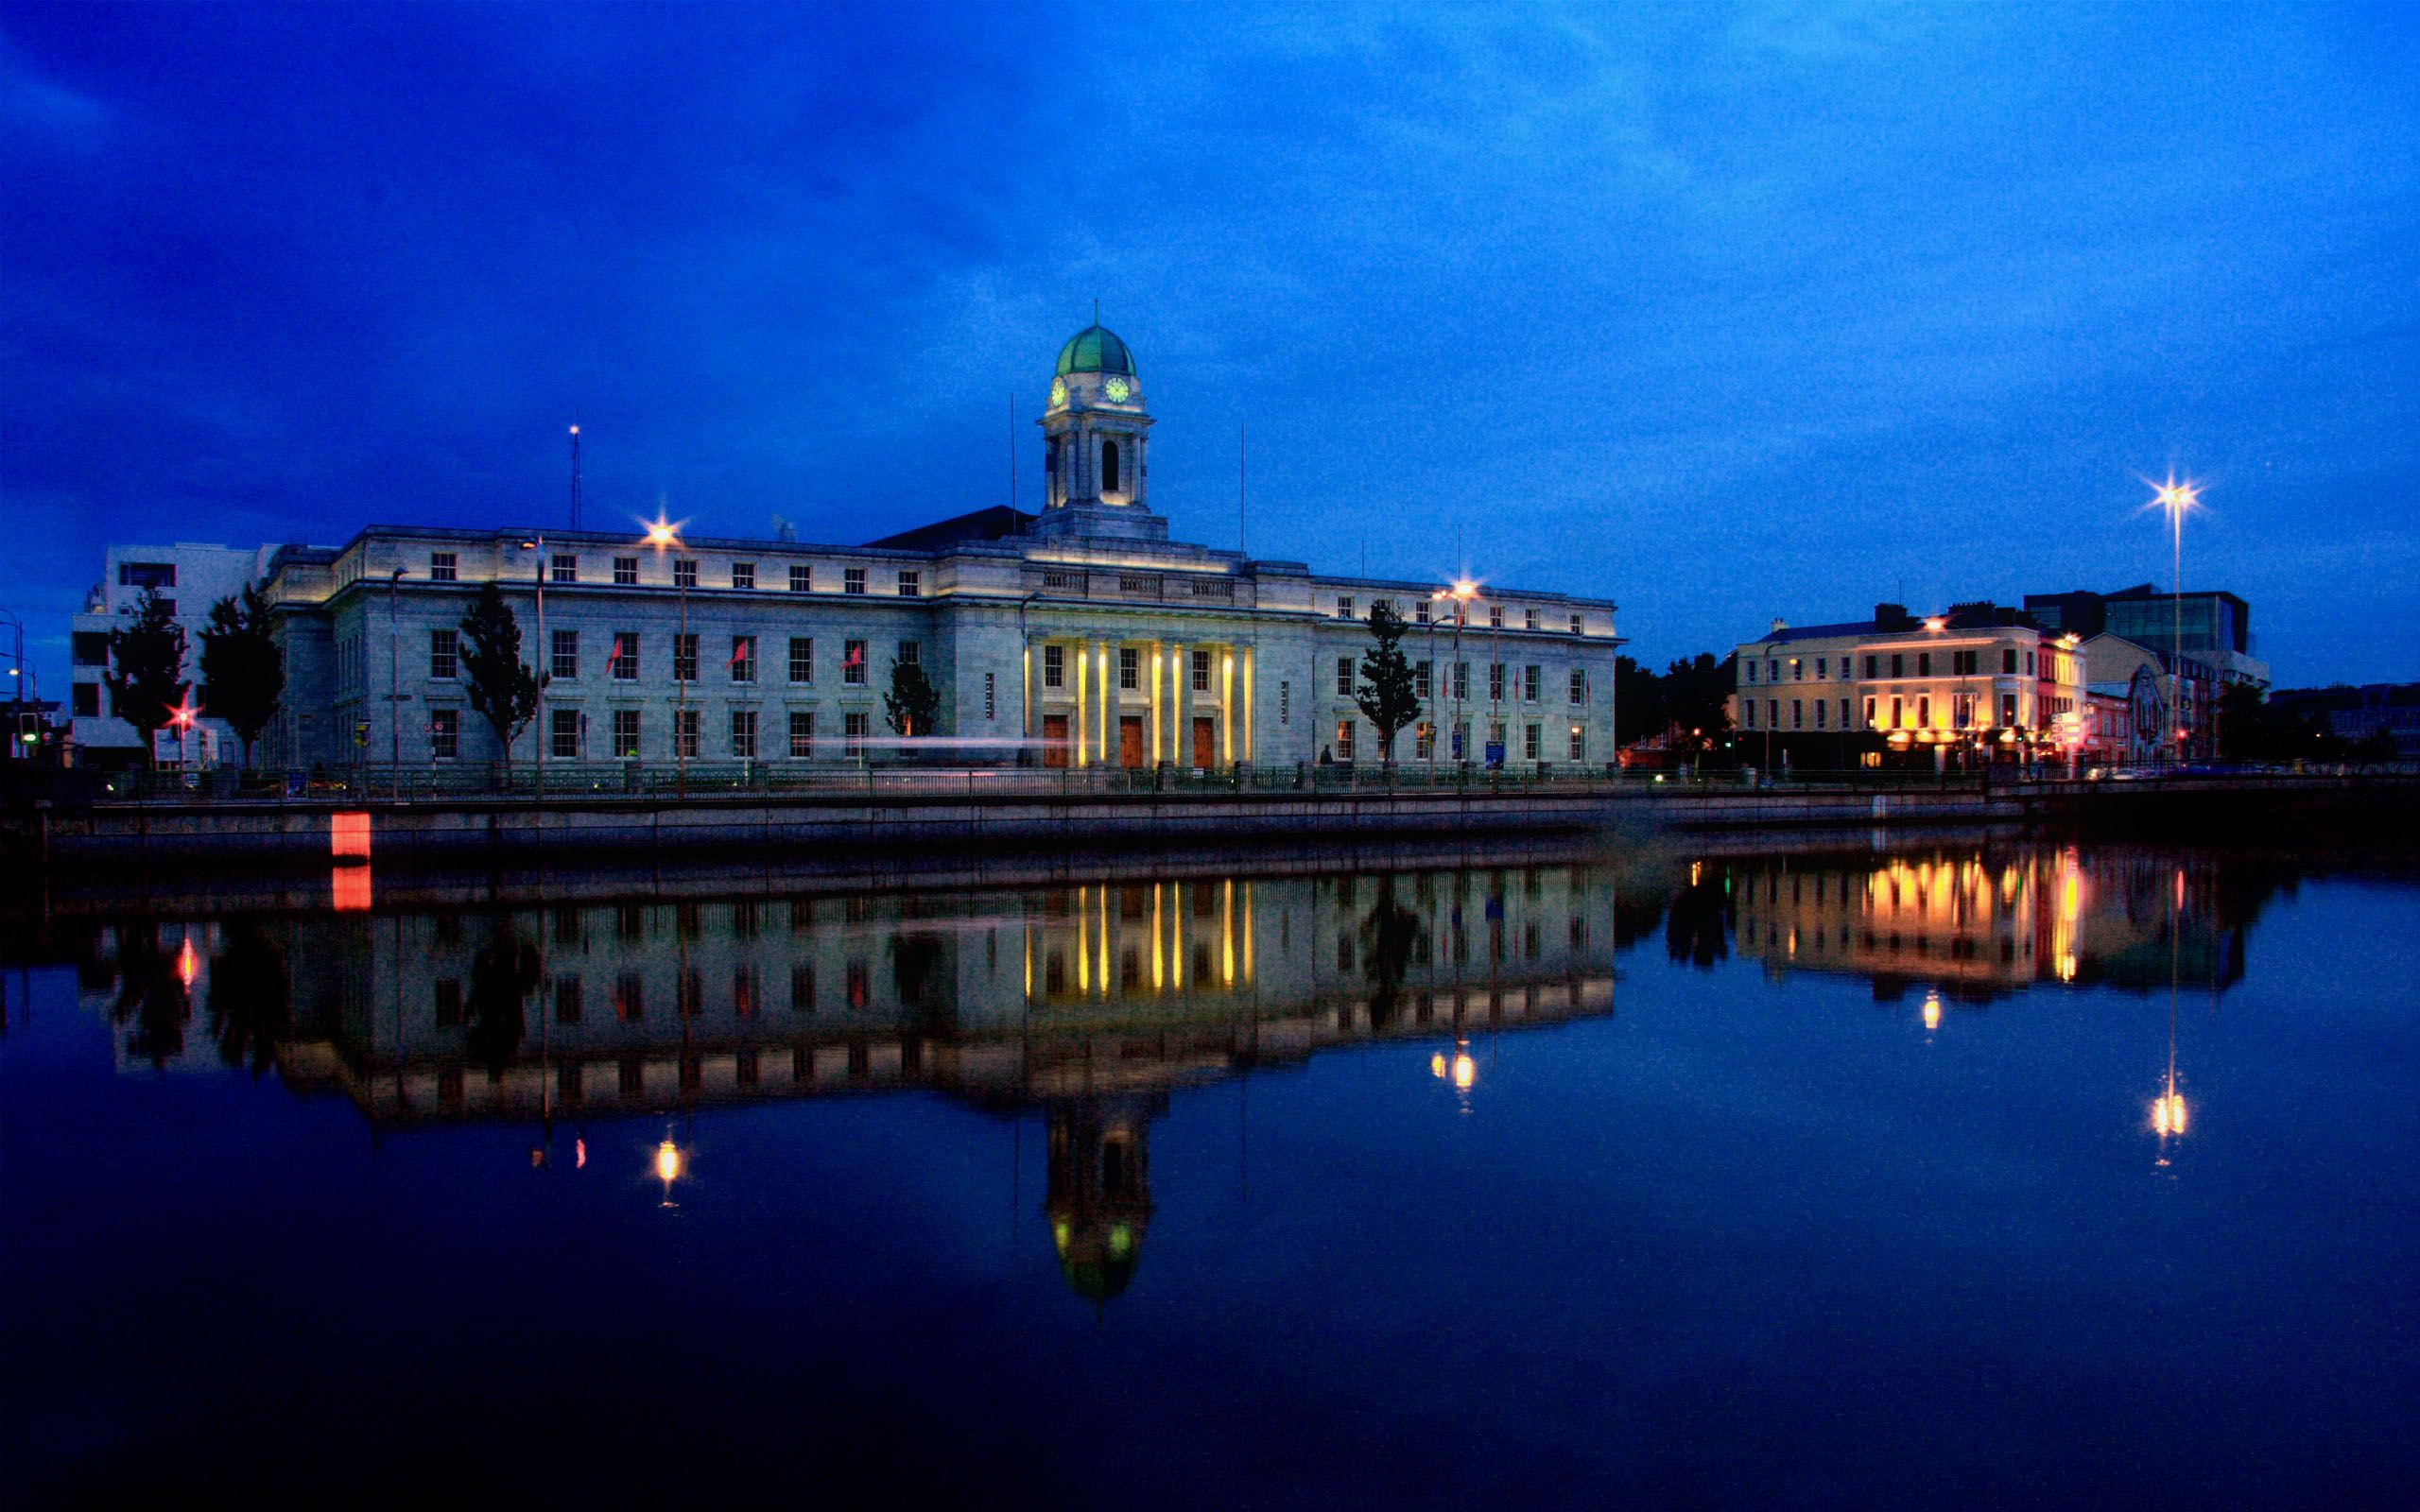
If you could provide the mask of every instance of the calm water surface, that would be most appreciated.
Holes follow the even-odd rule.
[[[951,1496],[980,1505],[2411,1505],[2419,1490],[2420,889],[2409,877],[2203,851],[1963,843],[1761,855],[1602,853],[1327,874],[1300,862],[1038,885],[869,894],[698,879],[636,899],[608,879],[566,879],[543,909],[379,896],[370,909],[135,914],[65,905],[13,934],[0,1055],[0,1470],[12,1503],[115,1503],[148,1493],[269,1504],[431,1498],[476,1503]]]

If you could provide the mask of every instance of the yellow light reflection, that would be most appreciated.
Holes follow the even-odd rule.
[[[1925,1029],[1930,1032],[1938,1029],[1942,1021],[1943,1005],[1937,991],[1928,992],[1922,1007],[1922,1017]]]
[[[1466,1051],[1457,1052],[1452,1063],[1452,1081],[1457,1091],[1468,1091],[1476,1081],[1476,1064],[1474,1058]]]

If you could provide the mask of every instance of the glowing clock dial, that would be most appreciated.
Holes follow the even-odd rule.
[[[1126,378],[1115,376],[1108,379],[1104,386],[1105,396],[1112,404],[1123,404],[1129,401],[1132,392],[1132,386]]]
[[[1063,379],[1054,379],[1049,393],[1049,402],[1052,408],[1063,407],[1067,400],[1067,388]]]

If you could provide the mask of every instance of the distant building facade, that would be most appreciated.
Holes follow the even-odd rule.
[[[2361,742],[2382,734],[2394,742],[2398,760],[2420,760],[2420,681],[2394,684],[2380,683],[2275,691],[2268,701],[2299,715],[2320,717],[2332,732],[2351,742]]]
[[[1795,627],[1776,619],[1770,634],[1737,646],[1737,679],[1729,712],[1751,761],[1770,747],[1772,763],[1822,767],[1926,748],[1968,759],[2011,759],[2066,752],[2082,744],[2084,663],[2075,638],[2049,633],[2013,609],[1987,603],[1962,604],[1935,616],[1914,617],[1902,605],[1884,603],[1868,621]]]
[[[89,591],[83,610],[72,617],[68,736],[80,760],[130,765],[142,757],[142,741],[134,726],[119,716],[103,679],[110,667],[109,632],[128,625],[147,593],[169,603],[187,642],[183,679],[198,685],[200,633],[215,604],[264,577],[281,548],[266,546],[253,551],[196,542],[163,546],[112,546],[106,549],[103,578]],[[187,736],[187,759],[223,747],[232,761],[237,748],[234,735],[223,722],[204,717]]]
[[[1206,767],[1379,759],[1375,733],[1353,699],[1373,605],[1386,603],[1405,619],[1423,712],[1394,743],[1397,762],[1478,760],[1492,747],[1515,763],[1601,765],[1613,761],[1616,606],[1610,599],[1480,585],[1457,623],[1440,584],[1316,575],[1306,565],[1171,541],[1167,519],[1150,507],[1148,412],[1133,354],[1115,334],[1095,325],[1062,349],[1041,422],[1047,483],[1039,512],[993,507],[857,546],[697,537],[659,550],[631,533],[369,527],[339,548],[277,547],[260,564],[286,656],[287,697],[262,743],[264,760],[287,766],[485,763],[504,755],[466,697],[459,621],[483,583],[500,584],[523,631],[523,659],[550,676],[543,713],[513,755],[581,763],[880,761],[902,754],[884,718],[894,665],[913,662],[940,694],[936,748],[968,764]]]

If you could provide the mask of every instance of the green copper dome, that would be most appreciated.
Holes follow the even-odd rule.
[[[1118,336],[1098,323],[1079,333],[1065,343],[1057,359],[1056,373],[1061,376],[1076,373],[1100,372],[1136,375],[1136,369],[1129,348]]]

